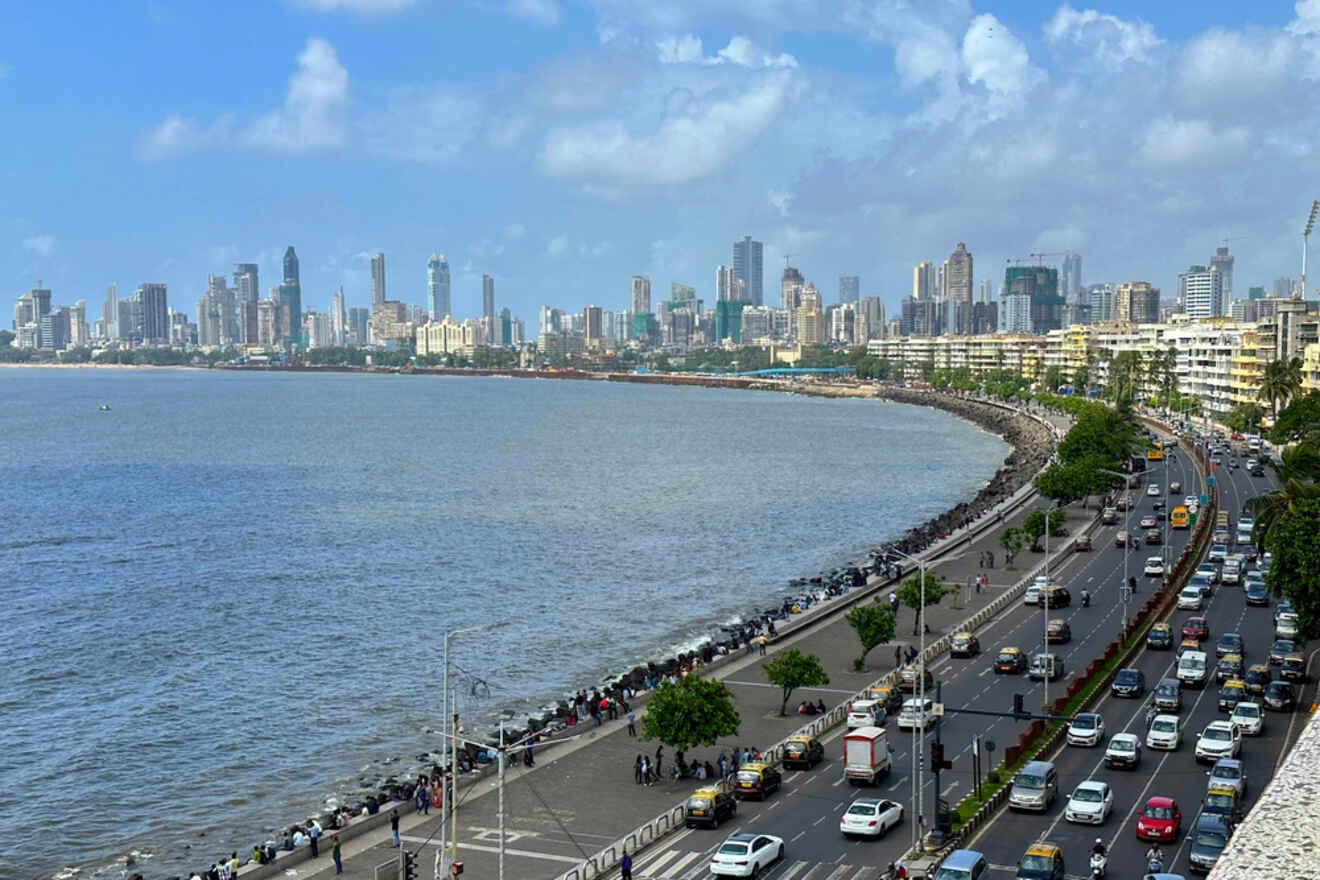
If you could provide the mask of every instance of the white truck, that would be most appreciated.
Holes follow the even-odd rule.
[[[883,728],[868,726],[849,731],[843,738],[844,778],[852,782],[864,782],[872,784],[888,775],[890,768],[890,760],[886,732]]]

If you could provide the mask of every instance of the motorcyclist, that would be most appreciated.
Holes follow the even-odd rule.
[[[1148,869],[1153,873],[1161,871],[1163,867],[1162,855],[1157,845],[1153,844],[1146,852],[1145,857],[1148,863]]]
[[[1090,601],[1090,595],[1089,590],[1083,589],[1080,594],[1082,607],[1089,607]]]
[[[1092,855],[1105,856],[1107,855],[1107,851],[1102,839],[1097,837],[1093,846]]]
[[[1136,576],[1129,576],[1128,581],[1128,586],[1131,591],[1135,594],[1137,585]]]

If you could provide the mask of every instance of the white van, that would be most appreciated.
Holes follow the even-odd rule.
[[[1179,660],[1176,675],[1180,683],[1186,686],[1199,687],[1204,686],[1208,674],[1207,663],[1207,653],[1200,651],[1189,651],[1184,652]]]
[[[917,697],[904,699],[897,721],[897,727],[904,730],[916,728],[924,729],[931,718],[935,701],[929,698],[923,700]]]

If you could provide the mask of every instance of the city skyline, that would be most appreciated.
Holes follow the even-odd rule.
[[[1320,16],[1312,2],[1255,11],[1249,28],[1229,6],[1142,9],[1143,21],[1120,9],[948,3],[869,18],[865,3],[848,16],[806,9],[789,16],[779,2],[728,11],[676,0],[665,14],[610,2],[436,7],[426,3],[308,1],[196,10],[187,18],[108,7],[89,10],[84,35],[71,37],[57,11],[41,9],[10,23],[16,39],[0,55],[0,91],[19,127],[42,132],[43,146],[0,162],[9,173],[11,211],[1,218],[0,271],[12,296],[43,281],[64,301],[99,301],[107,283],[161,282],[189,302],[240,259],[276,272],[280,242],[296,242],[304,255],[302,301],[321,310],[341,285],[348,306],[369,305],[371,256],[389,253],[391,299],[425,304],[429,253],[450,255],[453,310],[471,315],[483,273],[499,280],[501,303],[526,316],[544,303],[615,302],[633,274],[694,284],[708,302],[714,267],[731,264],[730,242],[752,234],[772,280],[789,260],[826,291],[840,275],[855,275],[892,311],[905,294],[910,266],[966,240],[985,272],[1035,252],[1084,252],[1086,279],[1144,279],[1169,292],[1186,266],[1204,263],[1223,239],[1234,240],[1235,274],[1255,285],[1299,270],[1296,220],[1276,208],[1316,167],[1306,136],[1316,122],[1304,89],[1315,77]],[[227,78],[210,76],[208,35],[233,27],[252,37]],[[434,63],[427,34],[443,17],[462,46]],[[134,54],[170,66],[171,77],[143,94]],[[1203,191],[1208,175],[1237,196],[1228,215]],[[114,187],[79,186],[99,174],[117,181]],[[90,39],[112,27],[127,43]],[[77,107],[114,107],[123,112],[74,113]]]

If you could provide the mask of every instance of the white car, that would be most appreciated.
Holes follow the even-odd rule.
[[[1235,790],[1240,797],[1245,797],[1247,786],[1247,778],[1241,761],[1236,759],[1220,759],[1212,768],[1208,775],[1209,777],[1207,789],[1221,788]]]
[[[1178,716],[1167,714],[1158,714],[1152,722],[1146,737],[1146,747],[1170,751],[1177,750],[1181,743],[1181,730]]]
[[[1222,758],[1237,758],[1239,753],[1241,744],[1241,733],[1235,725],[1227,721],[1215,721],[1206,726],[1198,738],[1195,748],[1195,757],[1197,761],[1215,761]]]
[[[870,797],[860,797],[853,801],[840,819],[840,831],[845,836],[863,836],[878,837],[902,822],[903,815],[903,806],[893,801]]]
[[[1156,556],[1148,557],[1145,564],[1144,571],[1145,576],[1162,576],[1164,573],[1164,565],[1162,557]]]
[[[1146,496],[1155,497],[1161,496],[1161,488],[1159,484],[1153,484],[1148,485]]]
[[[1254,526],[1254,518],[1248,515],[1241,515],[1237,523],[1237,528],[1240,530],[1244,529],[1251,530]]]
[[[1260,704],[1253,702],[1240,702],[1236,706],[1230,716],[1229,721],[1238,727],[1243,734],[1253,736],[1259,735],[1263,732],[1264,716]]]
[[[1186,506],[1190,509],[1199,504],[1199,500],[1197,496],[1189,495],[1183,499],[1184,506]]]
[[[1297,636],[1298,619],[1296,614],[1292,612],[1285,612],[1278,615],[1275,625],[1275,635],[1276,639],[1295,639]]]
[[[1133,734],[1119,733],[1112,737],[1104,755],[1105,764],[1112,769],[1119,768],[1135,769],[1139,766],[1141,758],[1141,747],[1139,738]]]
[[[1068,745],[1092,747],[1098,745],[1104,737],[1104,722],[1100,715],[1093,713],[1079,713],[1067,728],[1066,741]]]
[[[879,702],[874,700],[856,700],[851,704],[846,724],[848,730],[870,726],[883,726],[885,719],[885,710]]]
[[[931,717],[934,707],[934,700],[926,697],[924,704],[920,697],[912,697],[904,700],[896,722],[898,729],[905,730],[919,728],[924,730]]]
[[[771,835],[744,833],[738,833],[729,837],[714,854],[710,866],[710,874],[717,876],[754,877],[783,857],[785,848],[783,839]]]
[[[1090,780],[1080,783],[1075,789],[1066,806],[1064,816],[1067,821],[1075,823],[1101,825],[1106,821],[1113,807],[1113,794],[1109,784],[1099,781]]]
[[[1199,587],[1193,585],[1185,587],[1178,593],[1177,608],[1182,609],[1199,611],[1202,607],[1203,598],[1202,593]]]

